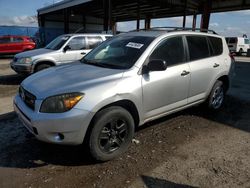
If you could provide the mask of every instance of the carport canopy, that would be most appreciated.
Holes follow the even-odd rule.
[[[84,20],[86,16],[90,16],[103,19],[103,30],[106,31],[114,29],[116,21],[117,22],[137,20],[137,29],[140,29],[139,20],[145,19],[145,28],[150,28],[150,20],[156,18],[165,18],[183,16],[183,27],[185,27],[186,16],[193,15],[193,28],[196,24],[196,14],[202,14],[200,27],[204,29],[208,29],[209,23],[210,13],[214,13],[230,11],[243,10],[250,9],[250,0],[125,0],[65,0],[43,8],[38,10],[39,26],[44,27],[44,23],[49,20],[55,21],[56,17],[52,19],[47,15],[59,14],[63,14],[64,30],[66,34],[69,30],[69,24],[70,16],[75,15],[82,15],[82,23],[84,27]]]

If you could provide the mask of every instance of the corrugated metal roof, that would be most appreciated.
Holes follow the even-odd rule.
[[[45,14],[51,12],[52,12],[63,9],[67,8],[81,4],[86,3],[91,1],[93,0],[65,0],[61,1],[52,5],[47,6],[37,10],[39,15],[41,14]]]

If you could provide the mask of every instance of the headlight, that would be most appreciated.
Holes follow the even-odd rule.
[[[27,64],[32,62],[32,58],[21,58],[17,61],[20,63]]]
[[[40,110],[40,112],[47,113],[60,113],[68,111],[74,107],[84,96],[84,94],[82,93],[68,93],[66,94],[58,95],[46,98],[42,103]]]

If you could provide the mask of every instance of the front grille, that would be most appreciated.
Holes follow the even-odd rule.
[[[32,109],[33,111],[35,108],[35,103],[36,97],[32,94],[26,90],[21,86],[19,88],[19,94],[22,99],[26,105]]]

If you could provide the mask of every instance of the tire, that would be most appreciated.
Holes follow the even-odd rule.
[[[242,56],[243,52],[243,49],[240,49],[238,54],[240,55],[238,56]]]
[[[219,110],[223,105],[224,100],[225,96],[225,89],[222,81],[217,80],[214,85],[211,91],[207,101],[208,104],[208,108],[212,110]]]
[[[91,125],[92,126],[89,134],[88,143],[89,151],[91,155],[95,160],[100,161],[107,161],[115,158],[126,151],[130,144],[134,135],[134,120],[130,113],[122,107],[115,106],[104,109],[97,113]]]
[[[40,64],[42,65],[38,65],[35,69],[35,72],[39,72],[40,71],[48,68],[52,66],[48,64]]]

